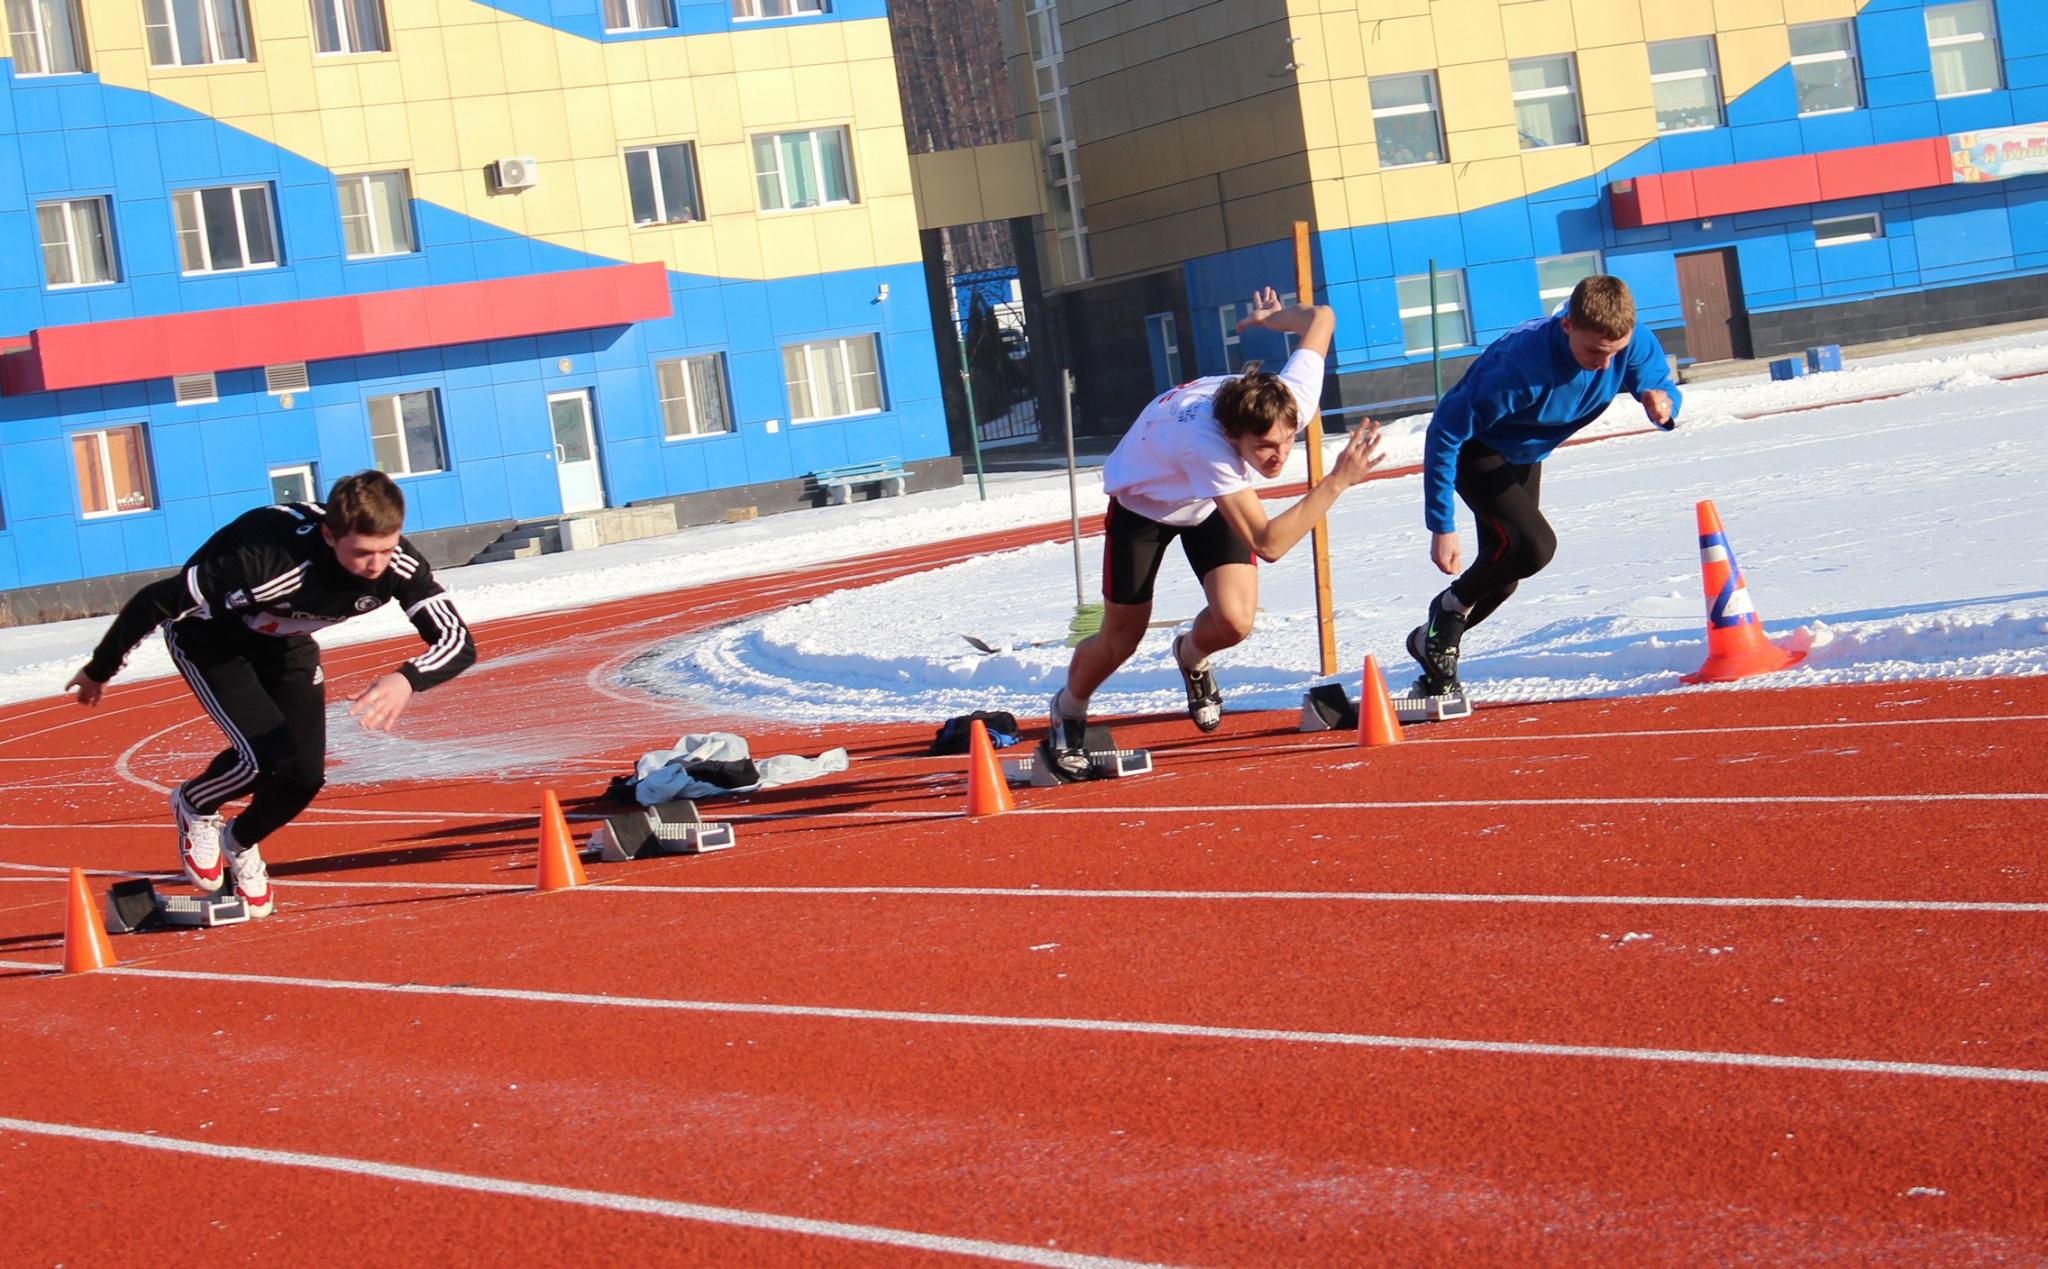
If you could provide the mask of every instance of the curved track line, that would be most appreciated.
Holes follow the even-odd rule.
[[[228,1145],[73,1125],[0,1117],[0,1131],[161,1151],[204,1158],[315,1170],[493,1195],[554,1202],[717,1225],[996,1260],[1000,1262],[1073,1269],[1143,1266],[1138,1262],[1055,1251],[1021,1245],[723,1207],[407,1166],[357,1158]]]

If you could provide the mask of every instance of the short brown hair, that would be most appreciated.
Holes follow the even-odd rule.
[[[1224,385],[1213,400],[1212,410],[1226,436],[1234,441],[1248,435],[1265,435],[1275,424],[1285,422],[1291,429],[1300,427],[1299,410],[1293,393],[1276,373],[1260,370],[1258,360],[1247,363],[1240,375]]]
[[[404,496],[388,474],[375,470],[366,470],[342,478],[335,483],[326,502],[325,527],[336,537],[353,534],[371,537],[384,537],[401,531],[405,514]]]
[[[1626,283],[1617,277],[1595,274],[1581,279],[1574,289],[1569,302],[1568,316],[1574,327],[1597,333],[1608,339],[1617,340],[1627,338],[1636,326],[1635,310],[1631,293]]]

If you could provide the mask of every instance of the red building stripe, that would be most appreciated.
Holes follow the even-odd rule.
[[[1645,176],[1609,184],[1610,209],[1617,228],[1634,228],[1761,210],[1949,185],[1953,166],[1947,137],[1932,138]]]

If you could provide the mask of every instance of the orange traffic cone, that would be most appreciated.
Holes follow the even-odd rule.
[[[1373,656],[1365,657],[1360,699],[1357,743],[1361,748],[1401,743],[1404,738],[1383,677]]]
[[[966,814],[971,817],[997,814],[1015,809],[1013,799],[983,721],[975,718],[971,726],[970,752]]]
[[[1805,652],[1782,649],[1767,640],[1712,500],[1702,500],[1696,508],[1707,622],[1708,657],[1698,672],[1682,676],[1683,683],[1728,682],[1785,668],[1803,659]]]
[[[70,871],[64,950],[64,972],[68,974],[114,967],[118,962],[83,872],[74,866]]]
[[[537,890],[550,891],[586,884],[587,878],[556,794],[551,789],[544,790],[541,820]]]

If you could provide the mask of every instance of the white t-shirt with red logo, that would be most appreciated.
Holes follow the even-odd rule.
[[[1156,398],[1145,407],[1104,464],[1103,473],[1105,492],[1128,510],[1157,522],[1184,527],[1200,523],[1214,510],[1215,498],[1249,487],[1256,472],[1243,460],[1215,417],[1212,404],[1220,388],[1236,376],[1211,376],[1181,384]],[[1296,397],[1298,425],[1305,425],[1317,410],[1325,367],[1323,355],[1302,348],[1294,352],[1278,375]]]

